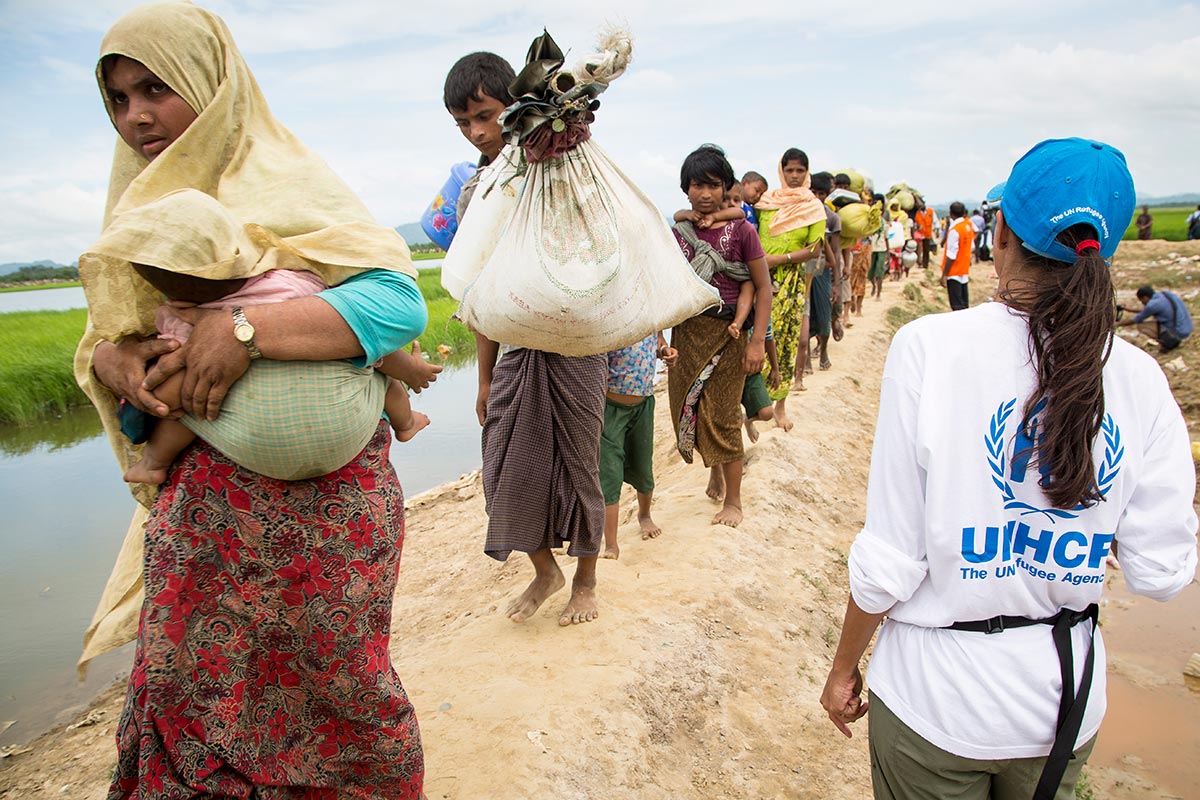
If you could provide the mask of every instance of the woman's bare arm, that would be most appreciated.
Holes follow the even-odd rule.
[[[177,350],[164,356],[147,372],[141,388],[151,391],[172,375],[186,368],[181,400],[185,411],[209,420],[215,419],[230,387],[244,374],[250,363],[249,351],[233,335],[233,319],[230,311],[179,307],[178,315],[195,326],[191,339]],[[343,317],[328,303],[314,295],[277,303],[245,307],[244,314],[255,330],[255,343],[265,357],[277,360],[331,360],[361,356],[365,353],[358,339]]]

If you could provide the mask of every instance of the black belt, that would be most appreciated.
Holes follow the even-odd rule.
[[[1040,625],[1053,626],[1052,635],[1059,660],[1062,688],[1054,741],[1033,796],[1033,800],[1053,800],[1060,785],[1068,763],[1073,757],[1074,746],[1080,730],[1092,682],[1095,658],[1094,640],[1098,617],[1098,605],[1093,603],[1083,610],[1064,609],[1052,617],[1041,619],[1003,615],[981,620],[953,623],[948,629],[995,634],[1007,629]],[[1074,691],[1074,671],[1070,629],[1087,619],[1092,619],[1092,630],[1078,693]]]

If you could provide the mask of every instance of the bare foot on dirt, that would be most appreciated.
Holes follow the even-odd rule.
[[[639,514],[638,520],[643,540],[653,539],[659,537],[663,531],[652,519],[648,513],[644,516]]]
[[[803,383],[802,379],[798,379],[790,386],[790,391],[806,391],[807,387]]]
[[[784,409],[777,407],[775,411],[774,421],[776,426],[787,432],[793,428],[793,423],[788,416]]]
[[[571,597],[559,617],[559,625],[564,627],[574,624],[581,624],[595,620],[598,616],[598,600],[596,596],[594,586],[584,586],[574,585],[572,591]]]
[[[565,580],[560,569],[555,564],[554,571],[551,575],[544,578],[540,575],[535,577],[523,593],[509,604],[504,613],[513,623],[520,623],[532,617],[544,601],[553,594],[562,589],[565,584]]]
[[[756,443],[759,438],[759,433],[756,428],[753,419],[744,415],[744,427],[747,435],[751,443]]]
[[[737,506],[726,504],[712,519],[711,524],[716,525],[724,525],[735,529],[739,525],[743,518],[742,510]]]
[[[710,469],[710,478],[706,490],[706,495],[715,502],[719,502],[723,499],[725,487],[723,473],[719,467]]]
[[[169,465],[159,466],[148,459],[143,457],[126,471],[123,476],[124,482],[157,485],[163,484],[166,480]]]
[[[620,551],[619,546],[615,545],[612,546],[606,545],[605,548],[600,557],[604,559],[618,560]]]

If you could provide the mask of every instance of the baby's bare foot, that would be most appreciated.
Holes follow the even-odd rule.
[[[394,428],[396,438],[401,442],[406,442],[414,438],[416,434],[429,425],[430,421],[428,416],[421,412],[413,411],[409,425],[403,428]]]
[[[157,466],[147,458],[142,458],[128,469],[123,476],[124,482],[157,485],[161,485],[166,481],[168,465],[164,466]]]

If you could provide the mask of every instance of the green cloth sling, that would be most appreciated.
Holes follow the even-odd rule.
[[[215,421],[208,421],[186,414],[180,422],[239,465],[266,476],[288,481],[301,480],[327,474],[349,463],[366,445],[379,426],[388,379],[370,367],[359,368],[346,361],[305,362],[261,359],[253,362],[244,376],[232,386]]]
[[[692,248],[695,254],[690,263],[693,269],[702,280],[711,283],[714,274],[723,273],[733,280],[741,282],[751,280],[749,269],[745,263],[727,261],[710,245],[698,237],[691,222],[682,221],[676,223],[674,227]]]

